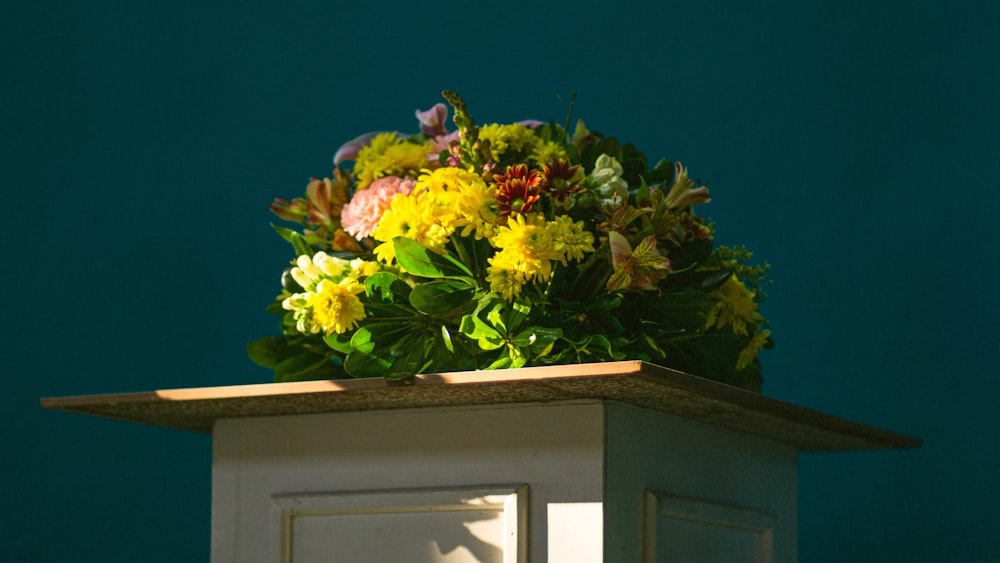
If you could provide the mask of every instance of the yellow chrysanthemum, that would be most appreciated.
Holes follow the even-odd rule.
[[[458,193],[441,190],[422,188],[418,185],[412,194],[396,196],[370,236],[383,243],[376,248],[375,252],[379,260],[385,263],[391,263],[396,257],[391,242],[394,237],[403,236],[415,240],[435,252],[443,253],[449,238],[459,223],[459,215],[456,209]]]
[[[366,313],[363,305],[357,296],[363,289],[362,285],[352,280],[348,279],[339,284],[329,280],[321,281],[308,300],[308,306],[312,311],[313,333],[322,331],[329,335],[333,333],[341,334],[357,327],[357,322],[365,318]]]
[[[568,155],[563,144],[552,141],[540,141],[534,147],[530,159],[540,167],[551,164],[559,160],[568,158]]]
[[[373,252],[379,262],[386,264],[392,264],[395,260],[395,249],[392,241],[384,242],[376,246],[373,250]]]
[[[494,160],[498,160],[499,155],[516,152],[531,152],[539,141],[533,129],[521,124],[490,124],[480,127],[478,137],[481,142],[488,141]]]
[[[382,266],[377,262],[369,261],[359,258],[357,258],[350,261],[349,263],[351,270],[351,276],[356,279],[361,279],[372,275],[382,270]]]
[[[490,237],[495,229],[496,215],[495,209],[496,203],[492,195],[492,190],[480,176],[469,170],[451,167],[427,171],[419,177],[415,191],[423,198],[428,198],[426,210],[428,223],[438,225],[444,228],[449,236],[457,229],[462,228],[461,235],[466,236],[475,231],[477,238]]]
[[[461,219],[461,215],[458,206],[459,194],[454,188],[450,190],[436,190],[418,194],[418,201],[421,212],[421,219],[426,227],[425,231],[430,236],[443,236],[447,238],[455,230]]]
[[[746,288],[742,282],[733,274],[720,288],[709,294],[717,301],[707,317],[706,328],[721,328],[729,326],[735,335],[745,336],[749,334],[749,325],[754,325],[764,319],[757,311],[757,304],[754,300],[755,294]]]
[[[403,236],[415,239],[420,239],[423,226],[419,205],[415,194],[409,195],[399,195],[394,198],[389,208],[383,215],[371,236],[375,239],[383,243],[374,250],[379,261],[388,264],[395,260],[395,252],[391,241],[398,236]]]
[[[487,260],[490,264],[486,280],[490,283],[491,290],[502,296],[505,300],[510,301],[520,294],[523,285],[525,281],[523,276],[509,266],[511,265],[502,252]]]
[[[457,226],[462,228],[461,235],[466,236],[473,233],[476,239],[491,238],[496,234],[498,227],[497,221],[499,217],[497,203],[494,193],[494,189],[480,179],[476,182],[460,186],[460,190],[457,205],[460,216],[460,220]]]
[[[476,181],[481,181],[480,176],[466,169],[454,167],[446,167],[433,170],[423,170],[417,181],[416,191],[423,189],[433,192],[452,191],[457,191],[461,185]]]
[[[502,259],[513,266],[526,279],[548,280],[552,270],[551,260],[561,259],[551,232],[547,228],[543,217],[539,214],[516,214],[508,221],[507,225],[500,228],[497,234],[491,241],[493,245],[502,251],[497,255],[503,255]]]
[[[353,278],[343,278],[339,283],[330,279],[323,279],[310,291],[288,295],[282,302],[283,308],[291,312],[298,331],[304,334],[316,334],[321,332],[327,334],[346,332],[356,327],[358,322],[366,316],[365,308],[356,295],[363,290],[363,286]]]
[[[594,240],[593,234],[585,229],[584,223],[580,221],[574,222],[571,217],[564,215],[557,215],[554,221],[548,223],[547,227],[556,243],[556,249],[560,255],[559,259],[565,266],[568,259],[578,261],[582,260],[585,252],[594,252],[593,244]]]
[[[389,209],[384,213],[378,224],[372,233],[372,237],[379,241],[387,242],[398,236],[405,236],[411,238],[416,238],[423,225],[421,218],[421,212],[416,194],[410,195],[398,195],[393,199]]]
[[[354,173],[357,179],[357,189],[364,189],[377,179],[388,176],[413,177],[422,169],[426,168],[432,164],[428,159],[428,154],[434,151],[426,144],[410,142],[394,133],[382,133],[375,136],[368,145],[360,150],[354,166]]]

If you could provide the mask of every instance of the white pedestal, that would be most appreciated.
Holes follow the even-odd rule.
[[[796,457],[801,451],[913,447],[918,441],[640,362],[617,363],[421,376],[413,386],[389,386],[383,381],[365,380],[212,388],[44,401],[48,407],[213,433],[213,562],[527,562],[796,562]]]

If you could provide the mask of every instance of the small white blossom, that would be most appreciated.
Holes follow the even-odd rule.
[[[614,157],[603,153],[597,159],[590,177],[593,184],[597,186],[597,191],[605,205],[627,201],[628,197],[628,183],[622,179],[623,167]]]

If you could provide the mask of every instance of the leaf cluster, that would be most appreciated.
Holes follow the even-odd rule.
[[[396,237],[391,243],[398,266],[366,276],[360,299],[366,316],[356,329],[344,334],[301,334],[281,302],[302,289],[286,274],[283,293],[268,310],[282,317],[282,336],[267,336],[248,345],[249,358],[275,372],[275,381],[374,376],[403,382],[416,374],[634,359],[652,362],[753,390],[761,388],[761,368],[755,349],[749,362],[748,349],[772,347],[765,320],[749,316],[750,331],[726,326],[726,300],[735,283],[753,297],[753,311],[765,297],[767,265],[752,264],[752,254],[743,247],[714,246],[712,230],[689,206],[676,204],[669,198],[688,189],[686,171],[669,159],[651,163],[634,145],[579,127],[571,137],[567,126],[551,123],[538,126],[533,133],[544,141],[563,143],[571,165],[581,167],[585,177],[570,203],[541,199],[537,208],[548,220],[563,212],[595,235],[595,250],[579,261],[556,263],[549,277],[526,284],[515,298],[505,298],[492,290],[486,276],[494,250],[486,240],[452,234],[447,252],[435,252],[409,237]],[[630,285],[608,290],[611,274],[629,266],[629,256],[614,256],[607,232],[618,231],[633,248],[651,236],[669,268],[650,288]],[[454,109],[461,142],[452,146],[463,165],[490,171],[502,163],[486,163],[474,121],[458,94],[444,93]],[[610,204],[600,198],[598,182],[592,178],[603,154],[621,165],[620,179],[628,185],[628,199]],[[322,241],[292,229],[274,226],[279,235],[290,244],[296,256],[312,256],[322,249]],[[453,157],[447,149],[439,156],[442,167]],[[369,240],[358,248],[372,248]]]

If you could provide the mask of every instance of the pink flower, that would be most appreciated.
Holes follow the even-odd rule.
[[[389,209],[392,200],[399,194],[411,194],[416,182],[412,179],[393,176],[387,176],[374,181],[365,189],[356,192],[350,202],[343,207],[341,218],[342,227],[348,233],[359,240],[371,235],[385,211]]]
[[[430,109],[425,111],[416,110],[415,114],[420,122],[420,126],[422,133],[428,137],[435,137],[442,136],[447,134],[445,123],[448,116],[448,109],[443,103],[439,103]]]

